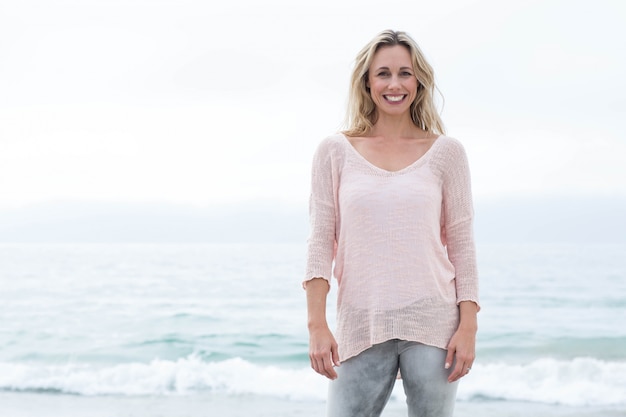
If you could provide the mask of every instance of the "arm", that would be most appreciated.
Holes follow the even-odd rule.
[[[309,354],[312,368],[317,372],[330,379],[335,379],[337,375],[332,366],[339,365],[338,348],[334,337],[329,329],[326,318],[326,300],[329,289],[335,245],[335,200],[334,195],[335,183],[329,146],[329,142],[325,141],[318,148],[313,159],[312,177],[310,203],[310,224],[311,232],[308,241],[307,266],[305,280],[303,284],[307,297],[308,325],[310,338],[309,345]]]
[[[478,288],[475,253],[474,245],[471,230],[471,221],[461,223],[455,227],[447,228],[449,257],[454,266],[457,273],[455,279],[459,312],[459,326],[449,342],[445,366],[448,370],[454,363],[454,368],[449,377],[448,381],[453,382],[466,375],[470,370],[475,359],[475,350],[477,327],[477,314],[480,309],[478,302]]]
[[[329,284],[324,278],[314,278],[306,283],[307,304],[308,318],[308,326],[310,338],[309,347],[309,355],[312,368],[318,373],[330,379],[336,379],[337,375],[333,367],[339,365],[339,360],[337,344],[328,326],[326,318],[326,300],[329,289]]]
[[[473,234],[473,210],[469,166],[465,152],[461,144],[457,142],[451,147],[445,170],[443,187],[444,209],[444,223],[447,246],[448,256],[455,269],[455,282],[460,319],[458,328],[449,342],[445,366],[447,369],[455,365],[449,377],[449,382],[454,382],[468,373],[475,359],[475,348],[477,328],[477,314],[480,309],[478,301],[478,278],[475,248]]]

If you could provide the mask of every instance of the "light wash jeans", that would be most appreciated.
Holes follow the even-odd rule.
[[[398,371],[400,370],[407,400],[409,417],[452,417],[454,408],[458,381],[450,384],[447,379],[453,367],[448,370],[444,369],[446,350],[418,343],[394,339],[371,347],[358,355],[343,362],[336,369],[339,378],[330,382],[327,409],[327,417],[378,417],[389,399],[395,383]]]

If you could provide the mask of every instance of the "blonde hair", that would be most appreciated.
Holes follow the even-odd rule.
[[[434,92],[436,88],[434,80],[434,72],[415,41],[406,32],[387,30],[380,33],[362,49],[356,57],[355,64],[351,79],[347,115],[345,124],[347,128],[344,133],[349,136],[360,136],[371,130],[377,119],[376,107],[371,97],[367,83],[369,75],[369,68],[376,52],[383,47],[399,45],[406,47],[410,54],[414,72],[418,82],[417,95],[410,108],[411,118],[415,125],[429,133],[444,134],[445,130],[442,122],[434,103]]]

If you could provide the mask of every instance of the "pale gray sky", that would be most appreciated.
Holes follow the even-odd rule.
[[[180,203],[200,206],[260,199],[298,205],[307,202],[310,158],[319,140],[338,129],[344,114],[348,79],[355,54],[379,31],[388,28],[406,30],[417,40],[434,67],[445,102],[442,114],[450,135],[462,140],[469,152],[476,200],[555,194],[626,196],[626,142],[623,125],[626,109],[626,2],[619,0],[481,0],[417,1],[389,4],[364,0],[299,2],[288,1],[120,0],[0,0],[0,208],[15,208],[39,202],[78,200],[133,203]]]

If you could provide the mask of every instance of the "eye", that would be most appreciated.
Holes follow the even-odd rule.
[[[402,76],[407,77],[411,77],[413,74],[409,71],[403,71],[399,74]]]
[[[377,73],[377,76],[380,77],[388,77],[390,75],[389,71],[381,71]]]

